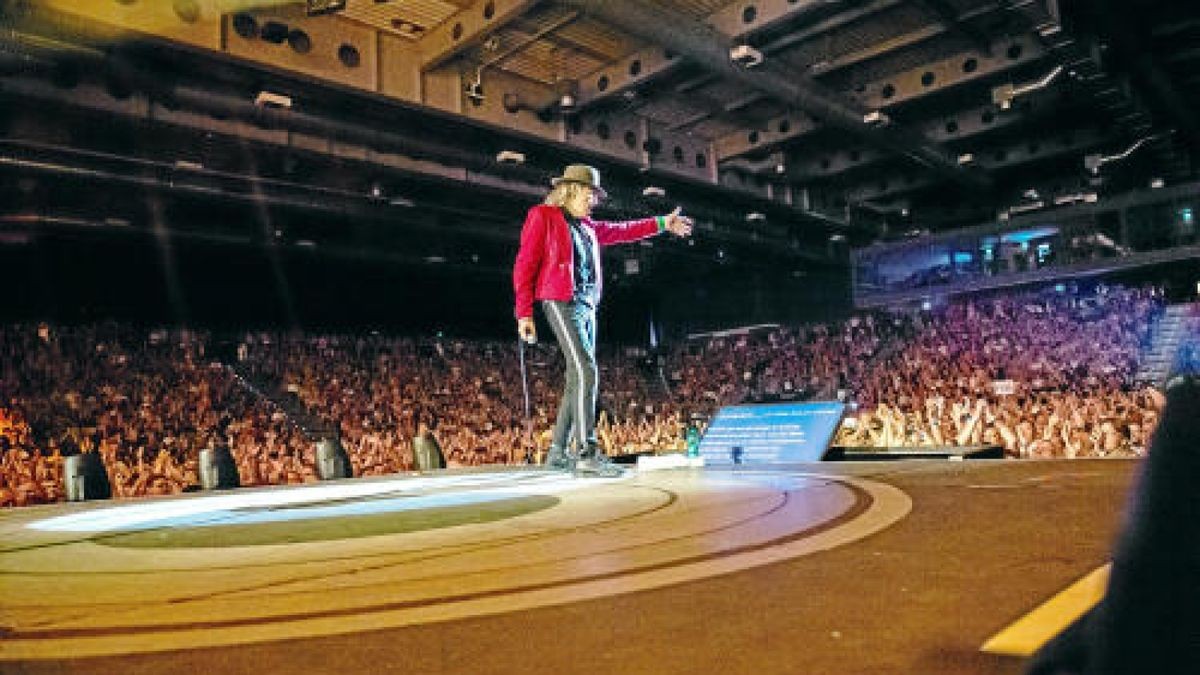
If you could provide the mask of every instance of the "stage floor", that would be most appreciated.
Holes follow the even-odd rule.
[[[919,461],[648,471],[617,479],[581,479],[525,468],[392,477],[133,501],[27,508],[0,513],[0,672],[161,672],[194,669],[225,672],[645,672],[913,673],[1020,672],[1022,661],[979,652],[986,639],[1106,561],[1135,464],[1126,460],[1053,462]]]

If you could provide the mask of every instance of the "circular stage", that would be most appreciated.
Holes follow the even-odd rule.
[[[790,559],[858,540],[901,520],[912,508],[908,496],[897,488],[871,480],[782,469],[675,470],[634,473],[622,479],[581,479],[542,470],[518,469],[343,481],[312,485],[187,495],[164,499],[51,506],[10,511],[0,516],[0,661],[79,658],[256,643],[368,631],[523,610],[667,586]]]

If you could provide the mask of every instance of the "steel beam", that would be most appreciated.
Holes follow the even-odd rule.
[[[755,92],[742,96],[735,100],[726,102],[697,92],[687,95],[687,102],[689,107],[693,106],[698,109],[695,114],[669,125],[670,129],[674,131],[687,129],[703,121],[714,118],[722,121],[726,121],[737,127],[744,127],[751,124],[746,117],[738,112],[762,98],[762,94]]]
[[[1107,141],[1108,137],[1097,129],[1092,128],[1077,131],[1067,136],[1055,135],[997,148],[986,149],[976,153],[976,163],[992,172],[1051,158],[1080,153],[1098,147]],[[890,198],[934,186],[943,182],[927,176],[910,180],[891,178],[876,179],[869,184],[847,191],[847,200],[852,203]]]
[[[816,77],[824,77],[839,70],[866,62],[883,56],[892,51],[918,44],[945,34],[952,29],[943,24],[931,24],[870,45],[862,49],[839,56],[832,59],[813,64],[810,74]],[[959,17],[960,21],[973,20],[981,16],[997,12],[1001,7],[995,3],[991,3],[973,9]],[[993,50],[997,45],[988,38],[981,43],[975,43],[976,50],[987,56],[991,56]]]
[[[871,108],[863,109],[842,100],[835,94],[814,83],[798,80],[768,62],[750,70],[730,61],[730,53],[735,41],[707,25],[651,5],[633,1],[561,0],[565,4],[582,9],[593,16],[664,46],[714,72],[749,86],[818,117],[826,123],[854,134],[872,145],[883,147],[906,156],[948,178],[975,187],[989,187],[991,183],[987,177],[960,167],[948,153],[918,134],[896,127],[879,129],[864,122],[864,114]]]
[[[1170,79],[1151,54],[1150,45],[1118,20],[1122,9],[1110,1],[1106,0],[1095,6],[1090,6],[1090,12],[1101,29],[1111,39],[1118,50],[1124,53],[1131,73],[1144,88],[1150,99],[1158,101],[1159,107],[1179,130],[1194,151],[1200,151],[1200,123],[1196,119],[1197,111],[1180,93]],[[1190,49],[1177,53],[1191,62],[1200,57],[1200,49]]]
[[[418,43],[421,59],[420,69],[424,72],[437,68],[464,51],[479,44],[506,24],[516,19],[537,4],[538,0],[477,0],[472,5],[461,10],[428,32]]]
[[[1017,66],[1035,62],[1046,57],[1047,51],[1039,42],[1026,37],[996,43],[993,56],[989,57],[966,53],[910,69],[883,79],[864,84],[861,91],[847,94],[866,110],[886,109],[901,103],[909,102],[1003,72]],[[783,142],[815,130],[819,125],[809,127],[789,125],[790,132],[769,137],[762,135],[753,138],[742,131],[715,140],[714,144],[718,149],[720,159],[730,158],[769,147],[769,143]],[[785,120],[787,115],[768,122],[768,126],[773,127]],[[1010,57],[1009,48],[1020,48],[1015,58]],[[932,84],[926,84],[926,73],[932,74]]]
[[[944,34],[950,29],[940,24],[932,24],[832,59],[811,64],[796,64],[797,69],[810,69],[810,76],[823,77],[842,69],[884,56],[891,51],[917,44]],[[775,56],[794,46],[900,4],[895,0],[878,0],[842,12],[806,28],[786,34],[769,43],[761,46],[760,51],[767,56]],[[960,21],[972,20],[978,17],[998,11],[1003,7],[997,3],[990,3],[971,10],[959,17]],[[714,81],[712,74],[694,80],[692,84],[697,88]]]
[[[991,41],[985,34],[975,28],[965,21],[965,17],[960,17],[951,3],[946,0],[920,0],[921,3],[935,13],[943,24],[950,30],[964,36],[983,54],[990,55]]]
[[[971,151],[970,146],[963,146],[963,142],[990,133],[1022,124],[1033,118],[1043,117],[1064,102],[1064,95],[1058,90],[1048,89],[1023,98],[1015,110],[997,112],[995,105],[989,102],[947,114],[917,127],[919,131],[935,141],[952,144],[966,152]],[[827,179],[890,158],[888,154],[869,148],[847,148],[815,157],[807,156],[800,160],[793,158],[786,162],[788,167],[787,176],[789,180],[798,181]],[[740,163],[735,159],[721,162],[721,169],[730,168],[744,170],[751,166],[759,166],[754,163]],[[768,166],[763,173],[774,172],[774,166]]]
[[[625,90],[669,73],[681,64],[680,60],[656,45],[638,50],[615,64],[602,68],[580,80],[579,106],[586,107],[621,94]],[[718,31],[735,39],[745,39],[748,35],[774,25],[829,10],[835,4],[825,0],[768,0],[754,4],[754,20],[748,23],[742,20],[747,6],[740,3],[733,3],[707,17],[706,23]],[[851,16],[838,20],[839,14],[803,32],[811,37],[816,29],[824,32],[898,4],[904,0],[877,0],[867,6],[845,11]],[[707,75],[701,84],[706,84],[713,79]]]
[[[866,84],[861,92],[856,91],[847,95],[870,109],[886,109],[964,84],[986,78],[1013,68],[1044,60],[1050,53],[1040,42],[1026,36],[998,41],[993,46],[993,56],[979,56],[973,53],[964,53],[922,65]]]

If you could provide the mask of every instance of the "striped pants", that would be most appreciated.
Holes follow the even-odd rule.
[[[565,385],[551,442],[553,449],[567,450],[572,439],[576,442],[577,452],[585,455],[598,447],[595,425],[595,414],[597,398],[598,372],[595,354],[596,324],[595,309],[584,304],[546,300],[541,303],[566,361]]]

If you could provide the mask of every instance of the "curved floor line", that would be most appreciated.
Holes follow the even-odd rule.
[[[407,559],[403,562],[430,560],[467,551],[491,548],[502,542],[506,544],[539,540],[554,535],[576,531],[588,526],[573,526],[476,543],[450,545],[434,547],[425,550],[438,552],[433,555]],[[231,571],[279,567],[278,561],[231,566],[215,566],[147,569],[139,570],[70,570],[70,574],[83,576],[138,575],[153,573],[186,573],[200,571]],[[669,494],[667,501],[647,510],[626,515],[608,522],[622,522],[650,516],[673,505],[677,499],[677,495],[668,491],[650,486],[636,486]],[[389,552],[304,559],[290,564],[305,564],[338,562],[356,559],[390,557],[408,554],[412,552],[397,553]],[[0,571],[0,576],[43,576],[54,577],[64,575],[64,570],[40,571],[35,570],[21,571]],[[63,543],[76,544],[92,543],[91,537]]]
[[[911,500],[897,488],[865,480],[847,477],[834,479],[856,495],[853,507],[832,520],[768,541],[719,552],[606,573],[584,580],[570,579],[426,599],[298,613],[288,616],[256,617],[223,621],[202,621],[184,624],[58,629],[6,630],[6,650],[0,659],[62,657],[65,649],[79,656],[140,652],[258,642],[332,632],[343,633],[520,610],[642,590],[727,573],[832,548],[878,532],[903,518],[911,508]]]

